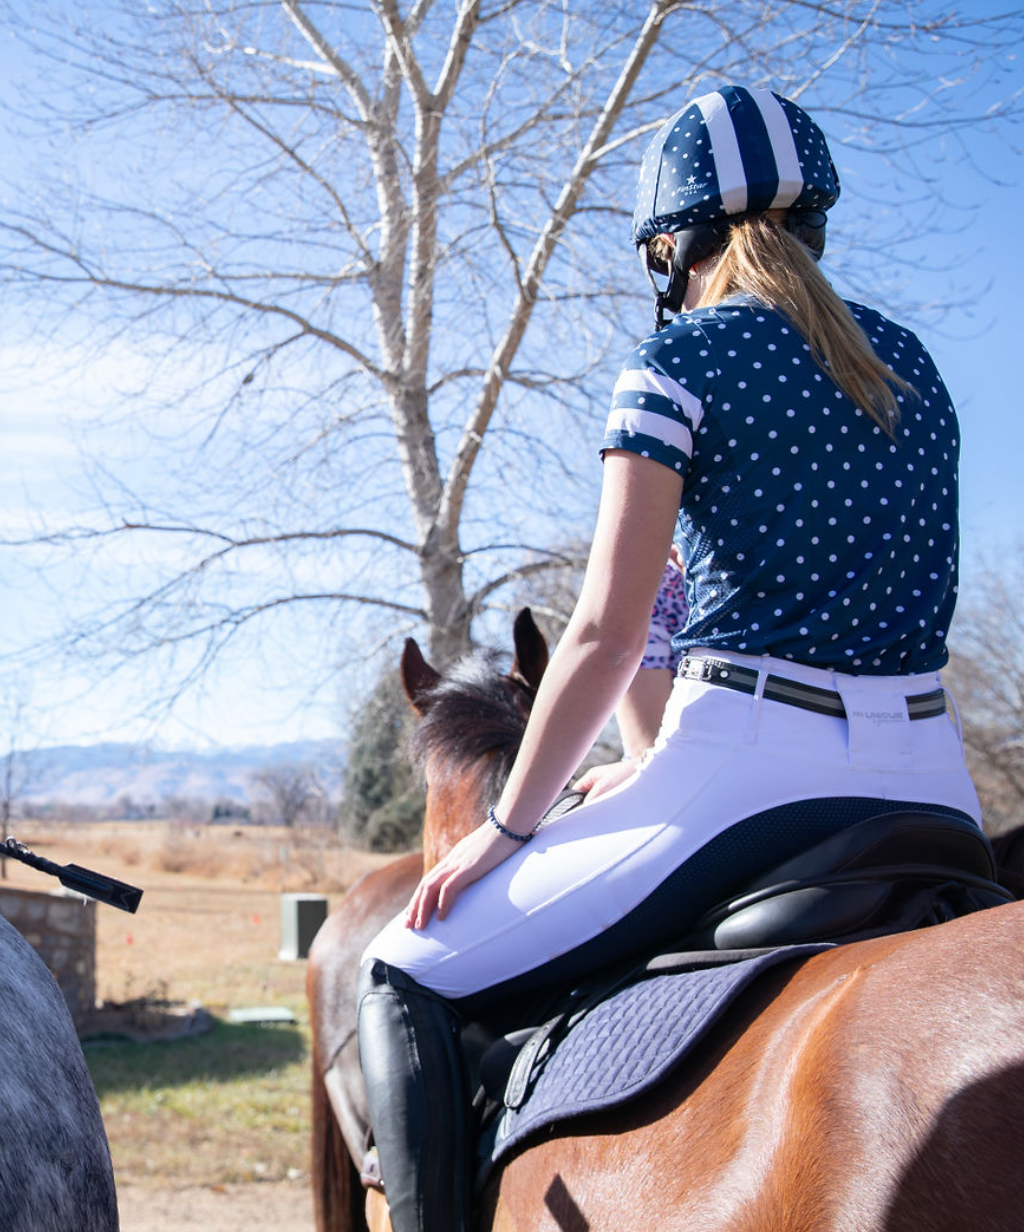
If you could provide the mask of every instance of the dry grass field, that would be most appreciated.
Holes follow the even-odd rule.
[[[325,892],[332,908],[355,879],[384,858],[341,850],[332,835],[243,827],[188,827],[153,822],[84,825],[20,824],[17,836],[40,854],[61,863],[75,862],[140,886],[145,892],[139,912],[132,917],[102,904],[97,907],[97,993],[103,1002],[135,1005],[138,1022],[160,1021],[164,1002],[179,1010],[195,1003],[214,1016],[213,1030],[195,1037],[161,1042],[134,1042],[110,1036],[86,1043],[86,1056],[101,1103],[117,1176],[123,1232],[165,1232],[201,1228],[211,1232],[310,1232],[313,1210],[308,1188],[309,1084],[309,1029],[304,994],[305,963],[279,960],[281,892]],[[228,1019],[233,1009],[281,1006],[293,1011],[297,1025],[239,1026]],[[54,889],[53,879],[7,860],[8,882],[29,889]]]

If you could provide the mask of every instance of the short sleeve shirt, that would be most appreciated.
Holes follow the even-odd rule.
[[[814,360],[807,344],[782,313],[740,296],[715,306],[683,314],[633,349],[616,383],[602,449],[623,449],[646,456],[680,473],[684,481],[678,531],[685,546],[688,620],[672,642],[678,654],[696,647],[769,655],[856,674],[900,675],[936,670],[946,662],[946,636],[956,597],[959,428],[947,391],[927,351],[915,335],[867,307],[847,304],[880,358],[914,387],[914,394],[897,393],[901,413],[894,440],[848,398]]]

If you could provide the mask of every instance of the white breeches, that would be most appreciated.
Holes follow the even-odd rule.
[[[755,669],[762,673],[755,697],[696,680],[676,679],[656,745],[627,783],[542,828],[530,843],[462,893],[446,920],[433,919],[423,931],[409,930],[398,916],[372,941],[365,954],[398,967],[426,986],[452,999],[467,996],[529,971],[587,941],[630,912],[703,845],[741,819],[789,802],[828,797],[865,797],[942,805],[963,811],[980,824],[980,804],[965,766],[958,722],[949,714],[910,722],[902,698],[939,688],[939,674],[898,677],[854,677],[765,657],[716,653],[712,657]],[[759,696],[768,673],[841,693],[849,719],[828,717]]]

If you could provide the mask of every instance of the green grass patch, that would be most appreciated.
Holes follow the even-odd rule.
[[[300,1027],[236,1025],[216,1020],[212,1029],[202,1036],[166,1043],[97,1042],[85,1046],[86,1058],[100,1102],[118,1176],[138,1180],[159,1176],[161,1183],[206,1184],[293,1178],[307,1171],[309,1126],[308,1033]]]

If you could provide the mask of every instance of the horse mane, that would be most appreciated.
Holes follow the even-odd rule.
[[[460,661],[420,698],[422,714],[409,742],[412,758],[422,768],[429,764],[432,779],[451,779],[480,766],[485,779],[481,786],[489,798],[497,798],[512,767],[523,736],[534,692],[514,677],[502,673],[502,656],[496,651],[479,651]]]

